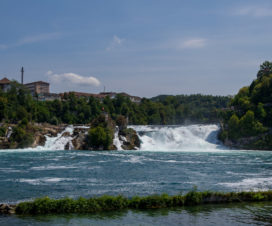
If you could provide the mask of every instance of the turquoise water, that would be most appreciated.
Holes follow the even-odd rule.
[[[59,198],[67,196],[75,198],[80,196],[88,197],[106,194],[116,195],[121,194],[126,196],[139,195],[147,195],[161,193],[175,194],[191,190],[193,186],[197,186],[199,190],[228,191],[253,190],[263,190],[272,189],[272,152],[225,150],[218,149],[197,151],[167,151],[163,152],[141,151],[103,151],[99,152],[79,151],[41,151],[13,150],[0,151],[0,203],[16,203],[21,201],[30,200],[36,197],[47,196],[54,198]],[[182,209],[141,212],[128,211],[101,215],[78,216],[74,215],[30,217],[21,218],[16,216],[0,216],[0,225],[46,225],[51,224],[65,225],[69,224],[74,225],[163,225],[167,224],[174,225],[224,225],[271,224],[271,213],[272,203],[262,203],[260,204],[208,206]]]

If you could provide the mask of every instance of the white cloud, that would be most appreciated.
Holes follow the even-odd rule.
[[[21,39],[14,43],[8,44],[9,45],[0,44],[0,50],[2,49],[6,49],[8,48],[21,46],[26,44],[30,44],[40,42],[51,40],[59,39],[61,36],[61,34],[57,32],[53,33],[47,33],[30,36],[27,36]]]
[[[74,85],[89,86],[98,86],[100,85],[100,81],[96,78],[91,76],[90,77],[86,77],[73,73],[54,74],[52,71],[48,71],[47,74],[52,82],[61,84],[66,83],[70,85]]]
[[[18,41],[15,45],[19,46],[21,45],[35,43],[44,41],[53,40],[60,38],[60,33],[56,32],[52,33],[46,33],[37,35],[29,36],[25,37]]]
[[[181,48],[202,48],[206,46],[206,40],[201,38],[196,38],[198,39],[191,39],[184,41],[181,43],[180,44],[178,47]]]
[[[45,74],[50,75],[52,75],[54,73],[50,70]]]
[[[245,6],[247,7],[244,7],[237,9],[234,11],[235,15],[246,16],[263,17],[272,16],[272,8],[270,7],[251,6]]]
[[[108,47],[107,46],[106,50],[109,51],[117,47],[122,45],[125,39],[122,39],[115,35],[114,35],[112,40]]]

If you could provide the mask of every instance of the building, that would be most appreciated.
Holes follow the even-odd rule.
[[[10,87],[11,81],[5,77],[4,78],[0,80],[0,88],[5,92],[9,90],[11,86]]]
[[[60,94],[52,93],[40,93],[42,94],[37,94],[37,100],[40,101],[48,101],[61,100],[61,96]]]
[[[130,102],[139,103],[141,102],[141,98],[137,96],[132,96],[128,94],[123,92],[124,93],[120,93],[120,95],[127,97],[132,101]]]
[[[66,95],[73,94],[77,97],[82,97],[86,98],[93,97],[100,100],[101,101],[103,101],[104,98],[109,97],[110,99],[114,99],[118,95],[124,96],[128,98],[133,102],[135,103],[139,103],[141,102],[141,98],[136,96],[132,96],[126,93],[107,92],[102,92],[98,94],[87,93],[81,92],[68,92],[64,93],[61,93],[60,95],[63,100],[65,96]]]
[[[129,98],[132,102],[136,103],[140,103],[141,102],[141,98],[136,96],[132,96],[126,93],[122,92],[123,93],[109,92],[101,92],[100,95],[105,97],[108,96],[112,99],[116,98],[117,95],[119,95]]]
[[[37,94],[39,95],[40,94],[49,94],[49,86],[50,84],[46,82],[40,81],[36,81],[38,82],[35,82],[24,84],[25,87],[29,89],[33,97],[34,96]]]
[[[116,97],[117,93],[115,92],[101,92],[100,95],[102,95],[104,97],[108,96],[111,98],[109,99],[114,99]]]
[[[72,94],[79,98],[84,97],[82,98],[86,98],[93,97],[99,99],[101,101],[103,100],[105,96],[103,95],[97,94],[87,93],[81,92],[69,91],[71,92],[60,93],[61,98],[64,99],[66,98],[64,97],[70,94]]]

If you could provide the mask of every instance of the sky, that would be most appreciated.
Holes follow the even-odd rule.
[[[272,34],[271,24],[272,18],[272,1],[260,0],[186,0],[45,0],[0,0],[0,78],[6,77],[20,81],[20,68],[24,65],[26,83],[40,80],[50,82],[50,92],[74,91],[94,93],[98,93],[103,91],[124,92],[142,97],[151,97],[161,94],[194,94],[231,95],[236,94],[241,87],[248,85],[255,79],[260,64],[266,60],[271,60],[272,44],[271,46]]]

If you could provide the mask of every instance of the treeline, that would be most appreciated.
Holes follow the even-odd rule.
[[[190,123],[209,123],[218,122],[220,116],[219,112],[220,112],[222,108],[226,108],[231,98],[226,96],[217,96],[207,95],[196,94],[192,95],[179,95],[175,96],[165,95],[161,95],[150,99],[152,100],[157,107],[157,110],[159,105],[162,110],[161,118],[162,124],[182,124],[187,122]],[[157,112],[157,116],[159,115]]]
[[[231,100],[229,109],[221,114],[224,120],[224,126],[219,138],[223,140],[228,139],[233,141],[237,141],[241,138],[256,136],[261,136],[256,142],[251,144],[253,148],[259,148],[263,149],[267,148],[272,149],[272,135],[268,133],[272,125],[272,62],[265,61],[261,66],[257,74],[257,78],[248,86],[241,88],[236,96]]]
[[[101,101],[93,97],[87,98],[78,98],[72,93],[66,94],[62,100],[46,101],[43,102],[35,100],[23,86],[13,81],[10,91],[4,92],[0,91],[0,122],[16,123],[24,119],[28,121],[37,122],[41,123],[46,122],[53,124],[67,123],[68,124],[85,124],[89,123],[103,112],[107,112],[114,121],[120,114],[128,118],[129,124],[180,124],[188,122],[195,123],[205,123],[218,121],[218,110],[226,107],[230,98],[228,97],[198,95],[160,96],[150,99],[143,98],[141,103],[134,103],[127,97],[118,94],[114,99],[107,97]]]
[[[136,209],[140,210],[165,208],[189,206],[193,206],[207,204],[240,203],[238,202],[255,202],[272,201],[272,191],[246,192],[234,192],[226,193],[205,191],[201,192],[194,190],[184,195],[178,195],[170,196],[166,194],[160,195],[152,195],[144,197],[135,196],[131,198],[127,198],[122,196],[110,196],[106,195],[101,197],[87,199],[82,197],[76,200],[70,198],[66,198],[57,200],[51,199],[49,197],[39,198],[33,201],[19,203],[15,208],[15,214],[31,215],[52,214],[90,213],[96,213],[101,212],[122,210],[131,209]]]

